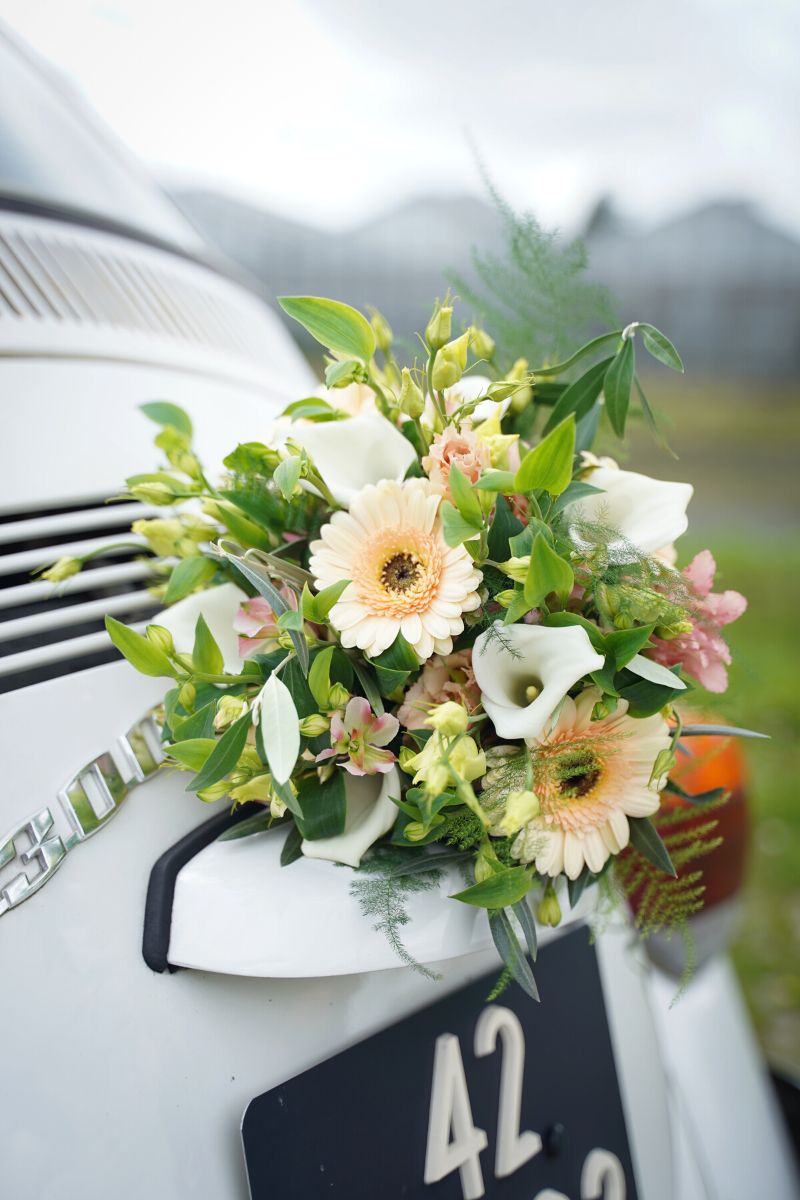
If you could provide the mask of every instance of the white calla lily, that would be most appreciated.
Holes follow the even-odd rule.
[[[348,506],[354,497],[368,485],[374,485],[384,480],[402,481],[411,465],[416,459],[416,450],[395,426],[378,412],[366,413],[342,420],[317,423],[298,421],[282,431],[309,451],[322,478],[338,503]]]
[[[367,850],[393,827],[399,811],[390,797],[400,797],[402,787],[397,767],[392,767],[387,773],[359,776],[344,773],[346,793],[346,816],[344,833],[335,836],[311,841],[303,840],[301,847],[303,856],[341,863],[357,868]]]
[[[569,690],[579,679],[603,667],[604,657],[595,651],[586,631],[580,626],[553,627],[519,624],[505,626],[499,623],[476,639],[473,655],[473,671],[482,695],[482,703],[498,734],[505,738],[537,738],[543,733],[548,721]]]
[[[617,531],[621,536],[608,546],[618,559],[634,557],[630,547],[643,554],[652,554],[676,540],[687,529],[688,521],[686,510],[694,490],[690,484],[658,480],[640,474],[602,465],[594,468],[585,478],[586,482],[601,490],[601,494],[591,495],[574,502],[565,509],[572,526],[572,538],[579,544],[586,544],[581,532],[581,523],[597,524]]]
[[[164,627],[172,634],[176,649],[180,653],[192,654],[197,618],[202,615],[223,656],[226,673],[237,674],[241,672],[243,664],[239,651],[238,636],[234,629],[234,620],[241,604],[248,599],[246,593],[230,582],[191,595],[168,608],[156,618],[155,623]]]

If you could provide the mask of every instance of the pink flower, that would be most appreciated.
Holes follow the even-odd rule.
[[[392,751],[383,749],[397,734],[399,727],[398,719],[390,714],[375,716],[366,698],[355,696],[348,701],[343,720],[339,713],[334,714],[331,723],[331,749],[320,751],[315,760],[319,762],[342,755],[347,756],[347,760],[341,764],[350,774],[360,776],[388,772],[397,758]]]
[[[704,549],[682,572],[690,586],[693,597],[692,612],[693,630],[670,640],[655,639],[655,646],[649,655],[667,667],[680,663],[709,692],[721,693],[726,690],[728,683],[726,667],[731,661],[730,649],[719,633],[720,629],[740,617],[747,607],[747,601],[740,593],[730,590],[720,593],[711,592],[716,570],[716,563],[710,551]]]
[[[472,653],[469,648],[452,654],[445,658],[436,655],[427,662],[419,678],[407,691],[404,702],[397,714],[401,723],[408,729],[420,729],[425,727],[425,720],[431,708],[449,700],[463,704],[471,714],[480,705],[480,692],[472,670]]]
[[[460,429],[453,425],[448,425],[442,433],[436,435],[431,445],[429,454],[422,458],[421,465],[428,475],[434,489],[447,498],[451,498],[449,486],[450,469],[455,464],[471,483],[477,482],[482,469],[490,465],[489,449],[484,443],[480,442],[472,431],[469,422],[465,422]]]
[[[268,602],[258,595],[246,601],[241,605],[233,621],[233,628],[239,636],[239,656],[245,658],[257,653],[268,654],[278,647],[278,638],[282,632],[277,624],[277,618]],[[297,609],[297,596],[290,588],[284,586],[279,590],[291,609]]]

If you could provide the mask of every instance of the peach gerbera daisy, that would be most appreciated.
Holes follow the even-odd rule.
[[[602,720],[591,721],[591,712],[601,693],[598,689],[588,688],[575,700],[566,698],[552,733],[532,743],[534,776],[533,788],[540,802],[540,813],[519,832],[512,849],[513,855],[524,862],[534,862],[538,873],[555,876],[563,871],[572,880],[579,876],[585,864],[593,873],[599,872],[610,856],[619,853],[630,840],[628,817],[647,817],[657,812],[660,797],[650,778],[657,755],[670,744],[669,727],[659,714],[638,720],[627,716],[627,702],[620,701],[614,714]]]
[[[441,498],[426,479],[416,478],[400,483],[389,480],[367,486],[352,500],[348,512],[336,512],[321,530],[319,539],[311,544],[310,568],[318,590],[345,579],[351,581],[330,613],[330,621],[340,634],[343,647],[357,647],[373,657],[390,647],[400,632],[423,662],[433,654],[448,655],[452,650],[453,638],[463,630],[462,614],[479,607],[478,587],[482,578],[464,546],[450,548],[443,539],[438,513]]]

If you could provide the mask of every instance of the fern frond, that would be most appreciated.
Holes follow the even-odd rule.
[[[410,895],[432,890],[438,885],[442,877],[441,869],[432,865],[429,870],[403,874],[401,869],[408,852],[398,851],[386,846],[361,864],[358,872],[368,877],[353,879],[350,887],[351,893],[358,901],[362,914],[368,918],[375,918],[372,928],[386,937],[399,960],[429,979],[434,980],[439,976],[414,959],[402,941],[401,930],[411,921],[405,903]]]
[[[557,231],[544,230],[531,213],[516,213],[491,181],[483,164],[479,163],[485,187],[499,216],[505,245],[502,256],[473,249],[472,262],[480,284],[473,287],[457,275],[450,280],[460,297],[491,332],[498,345],[500,364],[505,368],[522,356],[532,364],[558,361],[594,326],[614,324],[614,310],[607,290],[585,279],[587,255],[581,240],[564,240]]]

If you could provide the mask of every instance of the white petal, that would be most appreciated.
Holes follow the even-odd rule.
[[[399,810],[390,797],[400,798],[400,779],[396,766],[389,771],[385,774],[357,777],[345,772],[346,800],[347,809],[344,833],[333,837],[302,842],[302,853],[307,857],[343,863],[357,868],[365,852],[381,837],[393,827]]]
[[[571,687],[586,675],[602,667],[605,658],[595,652],[585,630],[579,626],[553,628],[520,624],[504,626],[497,623],[494,629],[481,634],[476,641],[473,656],[473,670],[482,695],[483,706],[501,737],[535,739],[541,735],[552,713]],[[532,684],[542,687],[539,695],[530,703],[525,702],[525,688]]]
[[[586,863],[590,870],[595,874],[599,872],[609,857],[609,849],[604,842],[599,830],[592,830],[582,838],[582,848]]]
[[[319,423],[294,423],[291,427],[290,436],[309,451],[323,479],[338,502],[347,506],[365,486],[387,479],[401,481],[416,458],[416,452],[411,444],[394,425],[378,413],[368,413],[344,420]]]
[[[690,484],[657,480],[641,474],[601,466],[594,469],[586,479],[592,486],[602,489],[602,494],[586,497],[568,506],[565,511],[574,522],[572,532],[573,539],[581,545],[580,521],[602,525],[618,532],[622,537],[611,542],[610,547],[616,556],[633,557],[626,542],[645,554],[651,554],[677,539],[687,529],[686,509],[694,490]]]
[[[191,654],[194,645],[195,627],[198,616],[202,615],[223,656],[226,673],[238,674],[242,671],[243,661],[239,654],[238,638],[232,624],[240,605],[248,599],[247,594],[232,583],[226,583],[192,595],[172,606],[159,615],[155,622],[171,631],[177,652]]]
[[[576,879],[582,871],[585,861],[583,849],[583,839],[570,831],[564,834],[564,870],[569,879]]]

